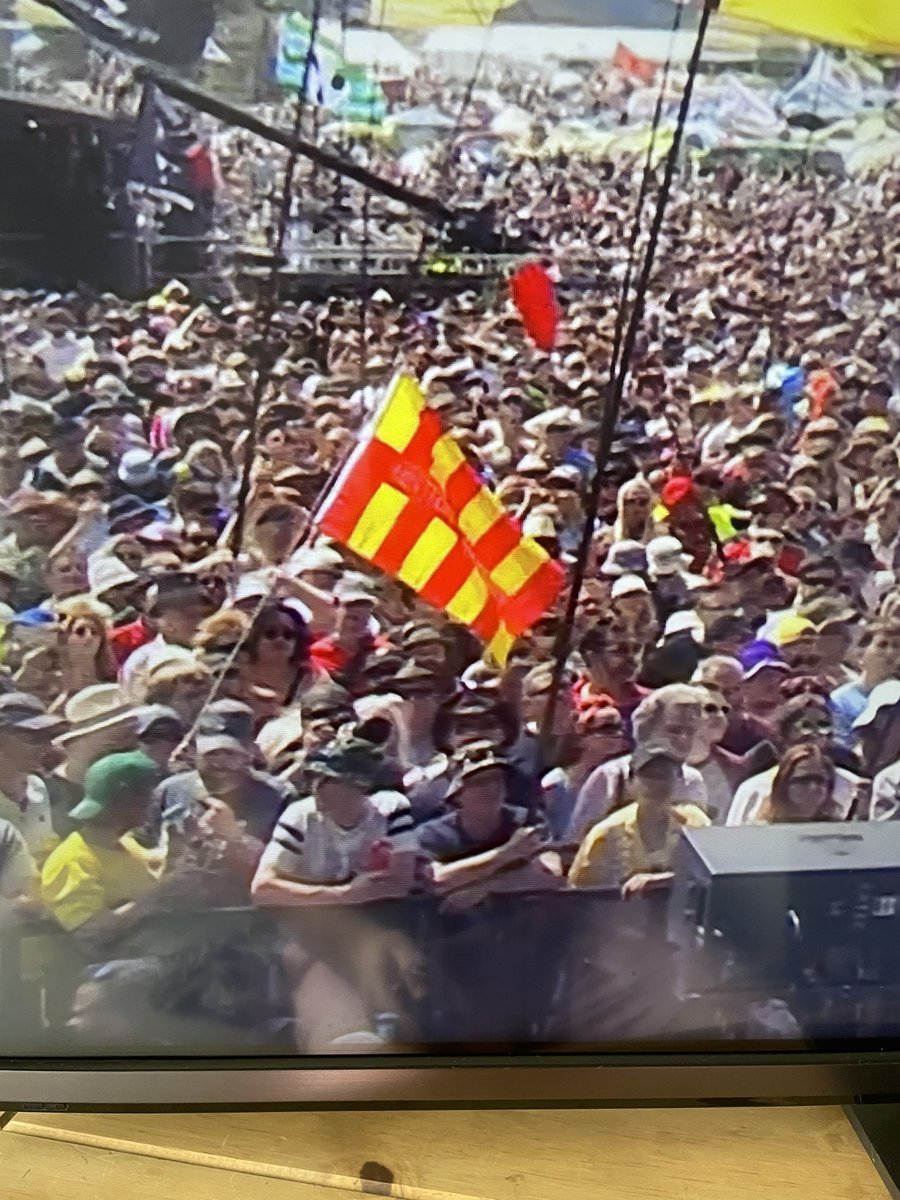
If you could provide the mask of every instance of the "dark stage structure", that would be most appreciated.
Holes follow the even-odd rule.
[[[132,294],[140,287],[136,239],[113,202],[126,176],[128,159],[134,136],[134,122],[83,108],[57,106],[38,98],[0,91],[0,161],[3,165],[3,186],[0,190],[0,286],[66,290],[77,286]]]

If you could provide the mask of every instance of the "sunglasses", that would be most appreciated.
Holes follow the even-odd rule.
[[[821,734],[830,735],[833,730],[833,726],[831,722],[823,720],[801,720],[796,723],[795,728],[799,731],[817,732]]]
[[[290,641],[297,640],[298,634],[293,628],[289,629],[282,627],[275,627],[275,628],[264,630],[261,635],[264,640],[273,641],[283,640]]]
[[[731,706],[727,704],[705,703],[703,706],[703,711],[705,715],[711,716],[720,714],[727,717],[732,711]]]
[[[791,778],[790,783],[795,785],[812,786],[827,786],[828,781],[823,775],[795,775]]]

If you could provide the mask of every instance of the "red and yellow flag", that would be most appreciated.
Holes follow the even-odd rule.
[[[467,461],[454,439],[443,431],[438,414],[427,407],[423,393],[412,377],[400,376],[393,381],[386,398],[321,508],[317,520],[320,530],[417,592],[424,600],[472,628],[487,644],[492,657],[504,664],[514,640],[544,614],[557,598],[565,578],[562,570],[533,539],[524,537],[521,529]]]

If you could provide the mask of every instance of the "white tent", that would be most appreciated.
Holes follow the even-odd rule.
[[[612,59],[620,42],[637,56],[662,63],[668,58],[671,36],[670,30],[654,30],[501,24],[489,30],[459,26],[445,26],[434,29],[424,39],[423,56],[448,71],[469,74],[484,50],[487,56],[537,64],[548,62],[604,62]],[[675,63],[687,64],[697,38],[693,31],[681,31],[675,38],[672,57]],[[712,52],[703,56],[709,61],[716,59],[719,54]]]
[[[407,48],[389,33],[377,30],[349,28],[345,35],[345,58],[348,63],[376,68],[380,74],[395,74],[405,77],[412,75],[420,64],[419,56]]]

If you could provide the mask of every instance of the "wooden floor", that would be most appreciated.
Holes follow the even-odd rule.
[[[486,1112],[452,1112],[46,1116],[17,1116],[0,1136],[0,1194],[4,1200],[334,1200],[366,1193],[418,1200],[580,1200],[871,1200],[885,1200],[887,1193],[839,1108],[811,1108]]]

